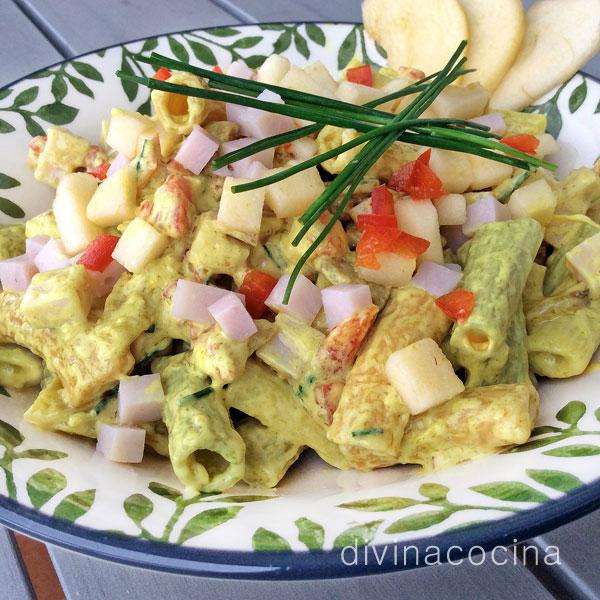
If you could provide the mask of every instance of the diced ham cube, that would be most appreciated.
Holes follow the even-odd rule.
[[[209,306],[208,310],[211,315],[220,326],[226,335],[231,338],[238,341],[244,341],[258,331],[256,326],[252,318],[239,298],[232,293],[228,293]]]
[[[118,154],[115,158],[111,163],[107,171],[106,176],[109,177],[113,175],[122,169],[130,164],[130,160],[126,156],[122,154]]]
[[[92,271],[88,270],[87,273],[91,283],[91,291],[99,298],[108,296],[116,283],[121,276],[126,270],[121,264],[114,260],[113,259],[103,272]]]
[[[179,279],[177,283],[173,301],[172,315],[179,319],[193,321],[197,323],[211,324],[214,320],[208,310],[209,306],[224,296],[230,294],[236,296],[245,305],[245,297],[241,294],[237,294],[224,289],[183,279]]]
[[[97,450],[103,454],[105,458],[113,462],[130,463],[140,463],[143,458],[146,430],[139,428],[110,425],[103,423],[99,426],[97,436],[98,440],[97,445]]]
[[[265,303],[270,308],[276,312],[283,312],[291,315],[310,324],[315,318],[322,306],[321,290],[306,277],[303,275],[299,275],[292,290],[288,304],[283,304],[284,294],[290,278],[290,275],[285,275],[280,278],[278,282],[271,292]]]
[[[67,254],[61,241],[53,238],[48,241],[33,259],[38,270],[42,272],[69,267],[71,263],[70,257]]]
[[[181,146],[174,158],[175,161],[196,175],[199,175],[202,170],[209,162],[217,151],[219,146],[217,142],[200,126],[196,125]]]
[[[3,290],[20,291],[25,291],[28,287],[33,277],[38,271],[31,256],[26,254],[12,258],[0,261],[0,283]]]
[[[161,420],[161,411],[164,398],[164,394],[159,373],[147,375],[127,377],[120,380],[118,392],[118,416],[120,425],[135,425]]]
[[[215,171],[215,174],[226,177],[227,176],[238,178],[245,178],[249,179],[248,174],[254,162],[258,162],[268,169],[273,168],[274,148],[270,148],[246,158],[242,159]],[[255,138],[242,138],[232,141],[226,142],[221,145],[221,156],[245,147],[257,141]]]
[[[40,235],[30,238],[26,239],[26,254],[32,258],[32,261],[36,257],[44,246],[50,241],[50,237],[45,235]]]

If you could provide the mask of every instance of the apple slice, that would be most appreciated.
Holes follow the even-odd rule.
[[[528,11],[526,17],[526,29],[523,45],[513,65],[501,82],[491,98],[490,104],[492,108],[519,110],[524,108],[572,76],[591,58],[596,54],[600,46],[600,2],[596,0],[538,0]]]

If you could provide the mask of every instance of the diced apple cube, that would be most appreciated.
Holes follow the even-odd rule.
[[[341,101],[357,105],[362,105],[375,100],[383,96],[383,92],[376,88],[348,81],[341,81],[337,87],[336,96]]]
[[[545,225],[551,220],[557,205],[557,199],[554,192],[546,180],[540,179],[523,186],[514,191],[511,196],[508,203],[508,207],[513,218],[525,218],[530,217]]]
[[[99,186],[88,204],[86,214],[91,221],[102,227],[114,226],[134,218],[136,211],[137,177],[134,167],[126,166],[118,171],[113,175],[104,180]]]
[[[452,193],[442,197],[435,201],[434,205],[438,213],[439,226],[456,225],[463,225],[466,221],[466,200],[464,196],[460,194],[456,194]]]
[[[292,65],[279,82],[279,86],[315,95],[321,95],[323,92],[318,83],[309,75],[299,67]]]
[[[536,155],[542,157],[549,156],[555,154],[560,151],[560,146],[555,138],[551,134],[547,133],[542,134],[537,136],[539,143],[538,147],[536,150]]]
[[[328,95],[334,95],[337,86],[337,82],[333,78],[327,68],[319,61],[317,61],[304,67],[304,71],[321,87],[321,89],[326,91]]]
[[[138,273],[150,262],[161,255],[169,243],[169,238],[158,231],[151,225],[142,219],[136,217],[127,226],[117,244],[111,256],[129,271],[133,273]]]
[[[272,85],[278,85],[290,68],[290,63],[288,59],[277,54],[271,54],[258,69],[256,78],[258,82],[271,84]]]
[[[230,235],[255,246],[258,242],[265,196],[265,187],[239,193],[233,193],[231,188],[236,185],[240,185],[250,180],[227,177],[225,180],[217,217],[217,225],[220,230]]]
[[[367,282],[376,283],[387,286],[403,286],[410,282],[416,267],[416,259],[404,257],[398,254],[390,253],[381,253],[377,255],[377,260],[381,268],[377,270],[367,268],[360,266],[356,266],[355,268],[359,276]]]
[[[111,117],[108,126],[106,137],[106,143],[118,152],[131,160],[137,154],[140,137],[144,134],[151,137],[156,128],[155,123],[148,117],[139,113],[116,108],[112,108]]]
[[[22,299],[20,307],[23,314],[31,326],[35,328],[50,328],[59,327],[67,323],[73,323],[84,326],[87,322],[87,317],[91,303],[91,296],[89,282],[85,268],[81,265],[74,265],[67,268],[40,273],[34,276]]]
[[[89,220],[86,213],[88,204],[97,189],[96,179],[88,173],[72,173],[64,176],[59,182],[53,204],[53,210],[60,236],[66,251],[70,255],[75,255],[82,251],[99,235],[103,232],[101,227]]]
[[[413,200],[409,197],[402,197],[395,200],[395,211],[399,229],[414,236],[428,240],[430,245],[427,251],[418,257],[417,263],[426,260],[443,264],[444,262],[443,252],[439,227],[438,214],[436,208],[430,200],[423,200],[417,201]]]
[[[301,215],[310,205],[326,188],[315,166],[285,179],[267,186],[265,201],[268,207],[280,218],[287,218]],[[273,174],[284,169],[274,169],[268,173]]]
[[[385,367],[387,378],[395,388],[407,406],[412,415],[419,414],[433,407],[440,405],[456,395],[464,391],[465,387],[461,380],[457,377],[450,362],[436,342],[430,338],[425,338],[395,352],[387,360]]]
[[[285,313],[281,313],[276,316],[275,322],[279,331],[265,344],[256,351],[257,357],[283,376],[292,380],[300,378],[310,363],[311,358],[316,352],[324,338],[323,334],[303,321]]]
[[[590,293],[590,298],[595,299],[600,298],[600,233],[583,241],[567,253],[566,258],[567,266],[578,280],[584,282],[588,285]]]
[[[488,159],[473,155],[467,155],[471,164],[473,177],[469,189],[474,190],[483,190],[494,187],[510,177],[512,173],[512,166]]]
[[[490,99],[490,93],[479,83],[472,83],[465,87],[454,85],[447,86],[439,95],[433,103],[432,107],[436,115],[446,118],[468,119],[482,115]]]
[[[432,148],[431,153],[429,166],[441,180],[444,187],[449,193],[462,193],[466,191],[472,183],[473,177],[473,172],[470,160],[466,154],[462,153]]]

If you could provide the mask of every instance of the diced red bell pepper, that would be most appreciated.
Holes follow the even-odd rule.
[[[223,71],[219,64],[215,65],[212,70],[214,71],[213,72],[220,74],[223,74]]]
[[[440,179],[429,166],[429,162],[431,154],[431,149],[428,149],[425,153],[421,154],[416,160],[406,164],[400,170],[393,174],[388,183],[388,187],[400,192],[409,194],[413,200],[435,200],[447,194]]]
[[[265,302],[278,280],[267,273],[257,269],[253,269],[246,274],[239,290],[246,298],[246,308],[250,314],[254,319],[258,319],[264,315],[267,309]]]
[[[106,161],[87,171],[92,175],[99,180],[103,180],[107,177],[107,173],[110,167],[110,163]]]
[[[112,254],[120,238],[116,236],[106,234],[102,234],[93,240],[76,263],[82,265],[87,269],[93,271],[102,272],[108,267],[112,260]]]
[[[430,245],[429,241],[411,235],[405,232],[400,231],[397,227],[380,227],[376,228],[367,228],[358,243],[356,249],[357,258],[355,262],[357,265],[376,270],[381,269],[375,255],[383,253],[395,253],[407,258],[415,258],[427,251]]]
[[[372,213],[375,215],[394,215],[395,213],[394,209],[393,196],[390,190],[385,185],[381,185],[372,190],[371,195]]]
[[[362,65],[357,67],[349,68],[346,72],[346,79],[351,82],[373,87],[373,75],[371,67],[368,65]]]
[[[458,288],[450,293],[440,297],[435,301],[438,307],[451,319],[458,322],[468,319],[473,309],[475,302],[475,294],[462,288]]]
[[[500,142],[515,149],[525,153],[534,155],[540,143],[538,138],[529,134],[518,134],[514,135],[509,135],[502,138]]]
[[[369,228],[392,228],[397,227],[396,217],[393,215],[367,214],[362,214],[357,217],[357,229],[362,232],[366,231]]]
[[[154,79],[162,81],[165,81],[170,78],[172,73],[166,68],[164,67],[160,67],[155,73],[153,76]]]

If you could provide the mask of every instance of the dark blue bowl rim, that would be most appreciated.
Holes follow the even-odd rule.
[[[131,566],[180,574],[220,578],[255,580],[292,580],[363,576],[399,570],[413,569],[425,565],[416,557],[424,557],[432,546],[443,559],[449,556],[454,561],[465,558],[473,550],[479,552],[524,541],[581,517],[600,507],[600,480],[596,480],[558,498],[512,516],[461,530],[451,531],[410,541],[369,546],[359,552],[361,558],[358,565],[346,565],[342,559],[341,550],[295,552],[291,551],[228,551],[181,546],[108,533],[60,520],[0,495],[0,524],[47,543],[95,557]],[[35,74],[63,63],[105,50],[143,41],[149,37],[159,37],[194,31],[218,29],[219,25],[206,28],[194,28],[139,38],[111,45],[62,60],[42,68],[1,87],[0,91],[27,79]],[[358,23],[345,21],[305,21],[293,23],[313,23],[327,25],[353,25]],[[226,25],[240,29],[265,24],[291,23],[288,20],[275,22]],[[402,549],[410,544],[411,550],[407,561],[399,563],[396,557],[403,556]],[[584,76],[600,83],[600,79],[582,71]]]

